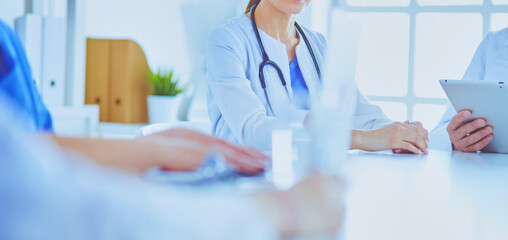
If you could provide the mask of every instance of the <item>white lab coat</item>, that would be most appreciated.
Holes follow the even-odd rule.
[[[487,35],[479,46],[466,72],[463,77],[463,80],[469,80],[500,81],[508,81],[508,28],[506,28],[497,32],[492,32]],[[446,129],[449,122],[457,112],[454,109],[449,103],[446,111],[436,128],[432,130],[429,136],[430,140],[430,148],[445,150],[452,150],[452,145]]]
[[[259,78],[259,66],[263,59],[249,18],[242,14],[226,22],[211,32],[208,40],[206,57],[208,92],[208,111],[212,126],[212,134],[235,143],[249,145],[262,150],[271,150],[271,133],[281,118],[286,122],[295,122],[302,123],[308,114],[307,110],[298,109],[293,105],[289,63],[285,45],[260,30],[260,35],[269,58],[276,63],[281,69],[287,82],[289,93],[289,99],[275,70],[267,66],[264,71],[267,84],[267,91],[275,116],[270,112]],[[357,105],[353,123],[355,129],[372,129],[391,122],[378,106],[371,104],[368,99],[358,92]],[[321,84],[314,63],[303,39],[296,48],[296,55],[311,98],[320,92]],[[323,70],[326,50],[326,41],[323,35],[314,32],[303,28],[313,49],[319,65]]]

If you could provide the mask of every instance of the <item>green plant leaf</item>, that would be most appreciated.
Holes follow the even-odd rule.
[[[151,84],[152,85],[153,95],[164,96],[176,96],[181,93],[185,90],[186,86],[181,86],[178,78],[174,76],[174,70],[167,71],[163,71],[159,68],[156,74],[152,71],[148,72],[148,76]]]

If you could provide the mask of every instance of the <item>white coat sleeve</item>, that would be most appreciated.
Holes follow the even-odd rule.
[[[447,129],[448,125],[451,120],[457,113],[451,104],[452,103],[448,103],[447,108],[443,116],[437,126],[430,132],[429,137],[429,148],[434,149],[452,151],[452,145]],[[492,35],[490,32],[484,39],[477,49],[475,54],[469,66],[462,79],[465,80],[484,80],[487,53],[490,42]]]
[[[271,149],[271,134],[277,122],[275,118],[267,115],[265,106],[252,89],[250,80],[246,76],[246,71],[248,59],[244,44],[235,34],[224,28],[219,28],[211,32],[208,40],[206,56],[208,76],[207,81],[210,93],[217,105],[226,123],[240,143],[252,146],[261,150],[267,150]],[[292,119],[284,119],[292,122],[303,122],[309,112],[291,107],[284,114]]]
[[[357,103],[355,114],[353,120],[353,129],[375,129],[387,124],[394,122],[388,118],[387,118],[380,107],[372,103],[357,89]]]

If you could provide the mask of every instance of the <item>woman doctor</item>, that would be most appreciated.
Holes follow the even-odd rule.
[[[309,117],[309,99],[320,91],[322,70],[324,64],[326,48],[326,41],[323,36],[298,25],[294,18],[309,5],[312,0],[251,0],[247,7],[246,14],[229,20],[211,32],[208,40],[206,57],[207,61],[208,109],[214,135],[235,142],[255,147],[262,150],[271,150],[271,134],[277,118],[283,117],[291,122],[305,122]],[[362,94],[358,94],[357,105],[354,121],[351,148],[372,151],[392,149],[396,152],[408,151],[417,154],[424,154],[427,150],[427,132],[420,123],[394,123],[386,117],[379,107],[370,103]]]

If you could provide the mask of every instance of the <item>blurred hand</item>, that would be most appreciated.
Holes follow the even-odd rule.
[[[281,236],[285,238],[335,235],[342,224],[344,212],[344,186],[342,181],[337,177],[326,177],[319,175],[313,175],[288,191],[282,192],[268,192],[260,193],[254,196],[264,211],[270,218],[275,225]]]
[[[405,153],[405,152],[417,154],[426,154],[428,149],[428,131],[424,129],[423,125],[418,122],[411,123],[407,121],[403,123],[399,122],[390,124],[378,129],[365,131],[359,130],[354,130],[352,138],[352,149],[359,149],[367,151],[371,151],[392,150],[396,153]]]
[[[465,152],[474,152],[479,151],[489,144],[494,138],[492,126],[488,126],[486,120],[482,119],[477,119],[464,124],[465,121],[471,118],[472,112],[468,110],[464,110],[456,114],[452,119],[448,125],[447,130],[451,141],[453,145],[453,149]]]
[[[237,146],[220,139],[216,138],[190,130],[184,129],[172,129],[137,139],[137,141],[152,143],[158,147],[154,158],[157,159],[155,165],[158,165],[167,170],[182,171],[191,171],[200,167],[204,159],[211,154],[222,154],[227,162],[237,167],[240,172],[247,174],[254,174],[264,171],[265,163],[268,158],[263,154],[255,149]]]

